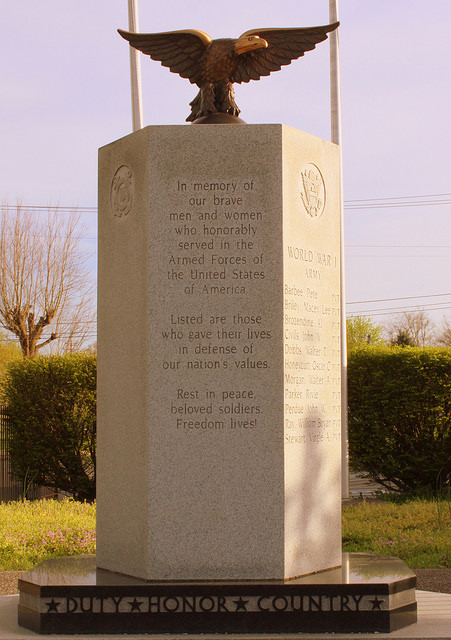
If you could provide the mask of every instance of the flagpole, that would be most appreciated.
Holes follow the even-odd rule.
[[[131,92],[132,116],[132,120],[133,132],[142,128],[143,124],[142,101],[141,78],[141,73],[139,53],[137,50],[130,46],[130,70]],[[129,32],[139,32],[138,21],[137,0],[128,0]]]
[[[339,146],[340,197],[340,320],[341,370],[341,431],[342,453],[342,499],[349,498],[349,490],[348,415],[347,406],[348,402],[347,385],[347,351],[346,328],[345,277],[344,224],[343,177],[342,140],[341,121],[341,88],[338,28],[329,34],[330,42],[330,80],[331,102],[331,141]],[[329,0],[329,23],[338,22],[338,0]]]

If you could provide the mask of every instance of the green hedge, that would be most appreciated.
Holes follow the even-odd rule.
[[[25,486],[30,482],[70,492],[79,500],[93,500],[95,496],[96,436],[96,357],[92,355],[77,354],[61,356],[41,356],[31,359],[24,359],[10,365],[4,386],[4,399],[11,422],[11,438],[7,442],[13,471],[21,478]]]
[[[370,478],[395,491],[413,491],[426,489],[435,493],[451,482],[451,348],[401,348],[381,348],[358,351],[350,355],[348,365],[349,444],[351,470],[365,473]]]

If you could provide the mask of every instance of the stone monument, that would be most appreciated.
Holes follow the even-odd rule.
[[[43,563],[20,579],[19,624],[41,633],[269,633],[390,631],[416,621],[415,576],[398,560],[362,554],[341,554],[340,263],[340,214],[339,155],[337,146],[281,124],[245,125],[239,118],[232,85],[270,74],[311,49],[338,26],[248,31],[237,39],[213,39],[197,30],[150,34],[121,34],[134,46],[200,87],[188,117],[196,126],[153,126],[140,130],[99,150],[99,221],[97,559],[82,556]]]
[[[104,148],[100,151],[99,238],[98,445],[98,567],[150,580],[249,580],[289,578],[341,565],[340,492],[339,199],[337,146],[283,125],[150,126]]]
[[[339,208],[338,147],[283,125],[209,125],[148,127],[102,148],[99,157],[99,233],[97,559],[87,556],[46,561],[20,579],[19,624],[40,633],[79,633],[270,634],[391,631],[416,621],[415,576],[401,561],[366,554],[341,554],[339,275]]]

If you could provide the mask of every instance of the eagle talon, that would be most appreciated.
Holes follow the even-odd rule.
[[[217,83],[215,94],[216,94],[216,105],[218,108],[218,112],[228,113],[234,116],[239,116],[240,110],[235,102],[235,93],[233,87],[233,85],[229,82],[225,83]]]
[[[212,83],[207,86],[202,87],[194,99],[190,102],[191,112],[186,121],[194,122],[198,118],[209,115],[213,113],[223,113],[232,115],[238,117],[241,111],[236,104],[234,98],[234,90],[231,83]]]

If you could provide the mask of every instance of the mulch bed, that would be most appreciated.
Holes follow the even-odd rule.
[[[18,593],[18,578],[25,572],[19,571],[0,571],[0,595],[10,595]]]
[[[427,591],[431,591],[445,593],[451,593],[451,569],[447,568],[439,568],[437,569],[415,569],[413,570],[417,577],[417,589]]]
[[[437,569],[420,569],[414,570],[417,576],[417,589],[427,591],[431,591],[445,593],[451,593],[451,569],[445,568]],[[10,595],[18,593],[18,579],[24,572],[16,571],[0,571],[0,595]]]

